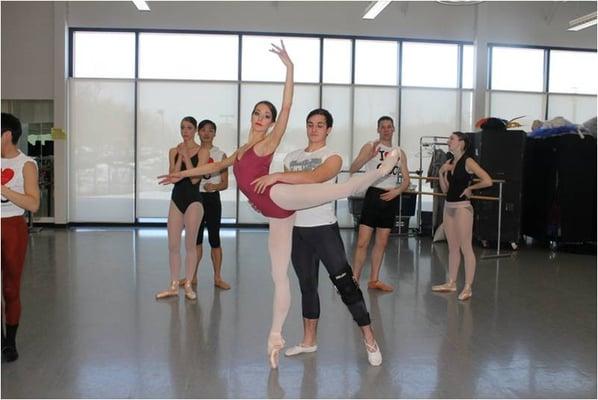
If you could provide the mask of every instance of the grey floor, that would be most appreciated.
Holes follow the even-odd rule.
[[[2,365],[2,398],[206,398],[453,398],[548,398],[596,398],[596,256],[558,253],[530,246],[508,259],[479,261],[473,299],[463,304],[453,295],[432,294],[429,286],[444,280],[447,257],[446,244],[431,244],[429,239],[392,237],[384,262],[383,278],[397,287],[394,293],[385,294],[364,290],[385,362],[380,368],[370,367],[355,324],[322,269],[320,279],[322,311],[318,352],[293,358],[282,357],[279,371],[271,371],[266,361],[265,342],[271,318],[272,287],[266,250],[267,233],[262,230],[227,230],[223,231],[224,277],[234,286],[229,292],[213,288],[210,259],[202,260],[197,302],[187,302],[184,298],[156,301],[153,294],[169,284],[165,228],[45,230],[32,236],[22,287],[23,311],[18,339],[20,358],[16,363]],[[290,270],[293,302],[284,333],[289,345],[302,339],[299,293],[294,273]],[[352,251],[355,235],[348,229],[342,233],[348,253]]]

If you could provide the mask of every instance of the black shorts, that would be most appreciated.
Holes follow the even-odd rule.
[[[395,218],[398,212],[400,201],[400,195],[390,201],[381,200],[379,196],[388,190],[373,187],[369,187],[366,193],[364,200],[359,224],[368,226],[374,228],[385,228],[392,229],[395,225]]]

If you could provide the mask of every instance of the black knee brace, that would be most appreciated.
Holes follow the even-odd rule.
[[[330,275],[330,278],[341,296],[342,301],[347,305],[354,304],[358,302],[363,301],[363,296],[358,284],[354,281],[351,267],[348,265],[341,271],[335,275]]]

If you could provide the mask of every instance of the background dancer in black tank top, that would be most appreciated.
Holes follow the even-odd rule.
[[[459,300],[468,300],[472,295],[472,286],[475,273],[476,261],[472,245],[473,209],[469,200],[474,190],[492,186],[492,180],[488,173],[471,157],[469,136],[461,132],[454,132],[449,138],[448,142],[449,150],[454,157],[446,162],[439,170],[440,185],[442,190],[446,195],[443,218],[443,224],[449,248],[449,277],[446,283],[432,287],[432,291],[445,292],[453,292],[457,290],[456,283],[462,252],[464,257],[465,273],[465,285],[463,291],[458,295]],[[472,174],[479,178],[479,182],[472,184]]]

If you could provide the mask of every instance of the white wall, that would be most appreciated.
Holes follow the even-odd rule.
[[[142,28],[326,34],[476,41],[484,47],[486,43],[518,44],[596,49],[596,27],[577,32],[567,32],[568,21],[596,10],[596,3],[592,1],[546,2],[485,2],[477,6],[448,6],[432,2],[394,2],[374,21],[361,20],[361,15],[370,2],[159,2],[149,1],[152,12],[138,12],[130,1],[115,2],[47,2],[5,1],[1,3],[1,97],[7,99],[55,99],[55,126],[67,129],[67,97],[65,71],[68,48],[65,44],[67,27],[122,28]],[[55,143],[55,222],[67,223],[67,142]],[[483,110],[483,91],[476,91],[479,99],[475,101],[477,109]],[[485,82],[484,76],[480,76],[479,82]]]
[[[53,88],[54,56],[54,4],[50,2],[1,2],[1,95],[3,99],[54,99],[54,94]]]
[[[138,12],[130,1],[98,2],[52,2],[6,1],[1,3],[2,99],[52,99],[54,79],[54,11],[57,6],[64,10],[64,19],[70,27],[182,29],[337,34],[364,36],[380,36],[473,41],[475,37],[475,7],[481,7],[487,22],[479,25],[490,42],[498,43],[587,48],[596,48],[596,27],[577,32],[566,31],[569,20],[596,10],[596,2],[487,2],[477,6],[448,6],[432,2],[394,2],[374,21],[362,20],[361,15],[369,2],[149,2],[152,12],[146,13]]]

